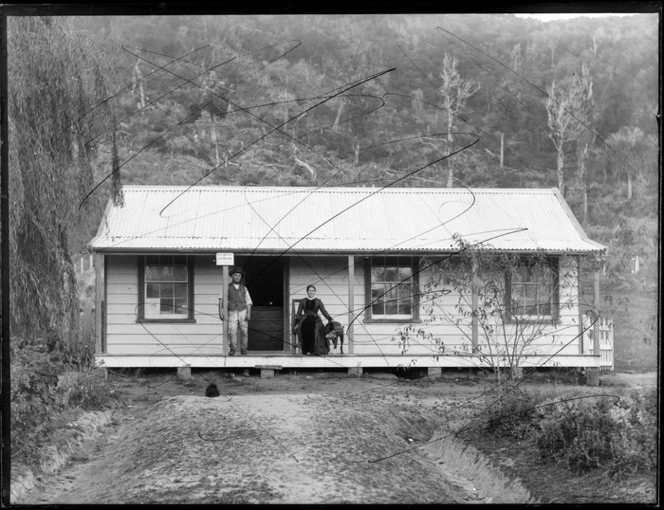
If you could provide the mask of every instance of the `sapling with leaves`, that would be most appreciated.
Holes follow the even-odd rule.
[[[578,273],[577,264],[572,259],[561,262],[543,253],[523,255],[495,251],[489,246],[471,244],[456,236],[457,250],[456,254],[436,259],[423,259],[421,267],[424,283],[421,294],[424,326],[416,328],[406,327],[400,328],[400,340],[406,353],[411,338],[419,336],[435,346],[438,355],[452,354],[463,358],[474,366],[493,374],[500,389],[504,377],[513,378],[516,370],[526,365],[529,356],[551,358],[560,350],[565,348],[578,335],[578,322],[559,321],[560,310],[573,308],[575,294],[573,290]],[[451,327],[455,332],[451,340],[449,333],[443,338],[427,330],[434,323]],[[450,299],[456,300],[454,306],[450,306]]]

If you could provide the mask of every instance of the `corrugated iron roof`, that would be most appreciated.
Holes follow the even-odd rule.
[[[96,236],[88,246],[93,251],[242,251],[342,253],[385,251],[394,252],[447,252],[456,250],[453,235],[458,233],[468,242],[485,244],[499,250],[583,253],[606,249],[603,245],[589,240],[557,189],[536,189],[360,188],[250,187],[214,186],[179,187],[175,186],[124,186],[124,207],[109,205]]]

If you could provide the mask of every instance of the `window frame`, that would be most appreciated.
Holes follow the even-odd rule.
[[[555,323],[560,323],[560,299],[559,276],[560,261],[558,256],[546,256],[545,259],[552,273],[552,291],[549,303],[551,314],[516,314],[512,312],[512,275],[509,267],[505,272],[505,308],[507,321],[511,323],[538,323],[543,321]],[[520,260],[524,261],[527,257],[523,256]]]
[[[186,254],[178,253],[152,253],[139,256],[138,271],[138,293],[137,322],[154,323],[195,323],[194,312],[194,257]],[[171,257],[183,256],[186,258],[187,268],[187,297],[188,301],[187,308],[187,315],[177,316],[174,314],[161,317],[145,316],[145,310],[146,288],[145,271],[147,260],[149,256],[173,256]]]
[[[365,283],[365,299],[364,322],[381,323],[417,323],[421,322],[419,316],[419,264],[420,258],[416,256],[404,255],[381,256],[379,257],[365,257],[364,263]],[[412,291],[413,295],[412,304],[412,314],[408,315],[374,315],[372,305],[373,301],[372,294],[372,283],[373,285],[372,272],[373,263],[374,258],[390,259],[393,258],[402,259],[410,258],[410,266],[399,266],[402,267],[410,267],[412,274]]]

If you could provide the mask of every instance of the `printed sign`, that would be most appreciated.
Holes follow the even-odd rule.
[[[219,266],[229,266],[234,265],[234,254],[232,253],[216,253],[216,265]]]

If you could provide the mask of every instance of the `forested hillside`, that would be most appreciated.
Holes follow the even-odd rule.
[[[382,186],[398,180],[398,186],[512,187],[559,186],[583,224],[612,226],[619,216],[641,217],[654,212],[657,193],[657,126],[658,90],[657,17],[652,15],[599,19],[584,18],[547,23],[505,15],[341,16],[313,16],[94,18],[82,23],[117,55],[115,80],[120,108],[122,181],[128,183],[194,184],[333,185]]]
[[[548,23],[506,15],[371,15],[95,17],[68,19],[64,30],[75,44],[86,43],[103,66],[108,112],[82,147],[92,157],[95,180],[105,184],[84,200],[96,202],[83,221],[73,222],[69,234],[70,251],[78,253],[92,236],[110,190],[111,175],[124,184],[342,186],[559,187],[589,236],[610,246],[604,285],[616,295],[652,293],[657,255],[658,169],[658,17],[652,13],[618,18],[582,18]],[[637,326],[652,335],[650,310]],[[641,273],[632,274],[632,260],[639,255]],[[22,54],[13,53],[15,68],[20,70]],[[610,303],[615,314],[618,298]]]

